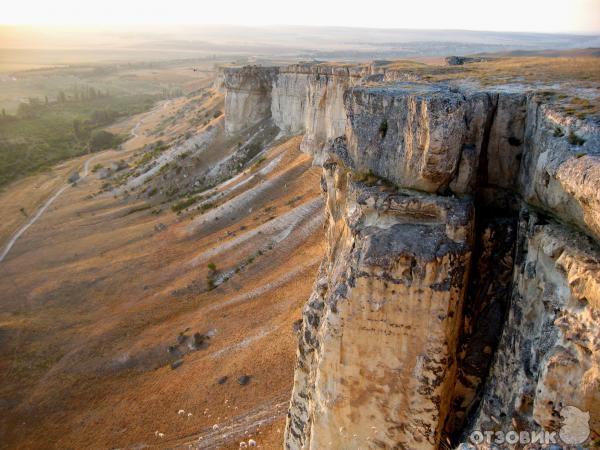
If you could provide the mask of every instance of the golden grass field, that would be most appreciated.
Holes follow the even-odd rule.
[[[419,75],[425,81],[471,81],[486,87],[502,85],[518,85],[525,89],[541,91],[545,94],[546,100],[556,104],[568,115],[575,115],[581,118],[600,115],[600,58],[591,56],[563,56],[555,57],[533,56],[521,57],[491,57],[487,61],[470,63],[460,66],[449,66],[437,61],[428,64],[411,61],[396,61],[387,65],[388,68]]]

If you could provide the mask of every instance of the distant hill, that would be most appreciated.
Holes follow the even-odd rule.
[[[600,48],[596,47],[589,48],[581,48],[558,50],[554,49],[534,50],[516,50],[491,53],[480,53],[476,56],[487,57],[511,57],[528,56],[563,57],[600,57]]]

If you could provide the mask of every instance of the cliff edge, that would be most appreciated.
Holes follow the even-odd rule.
[[[229,131],[270,119],[283,133],[303,134],[302,147],[323,167],[322,188],[326,198],[327,248],[312,294],[305,307],[299,336],[298,359],[285,436],[286,449],[364,448],[430,449],[467,444],[472,431],[559,431],[564,423],[560,415],[570,406],[589,413],[590,443],[600,427],[600,343],[597,326],[600,313],[600,122],[569,117],[535,90],[452,82],[429,82],[412,74],[385,70],[375,64],[353,67],[298,65],[281,68],[225,69],[226,121]]]

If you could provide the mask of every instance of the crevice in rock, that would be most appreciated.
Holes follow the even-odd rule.
[[[483,138],[479,158],[477,178],[477,186],[485,186],[488,182],[488,151],[492,129],[497,115],[499,97],[497,94],[493,96],[492,103],[492,109],[487,119],[484,129]]]
[[[509,211],[499,214],[497,210],[480,207],[476,217],[474,250],[471,264],[469,286],[463,310],[463,321],[458,350],[458,370],[452,409],[446,424],[446,430],[453,444],[459,444],[464,427],[469,421],[469,416],[477,409],[506,320],[512,289],[512,283],[518,216]]]

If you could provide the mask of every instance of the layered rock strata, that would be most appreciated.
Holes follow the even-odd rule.
[[[333,66],[308,64],[297,64],[279,68],[253,66],[246,68],[230,68],[224,70],[225,76],[224,82],[227,92],[225,109],[226,113],[226,129],[230,134],[257,121],[248,119],[248,113],[258,119],[270,118],[283,131],[289,134],[304,134],[301,149],[315,157],[316,162],[322,162],[323,150],[327,148],[331,140],[344,134],[345,123],[344,92],[361,81],[375,70],[370,66]]]
[[[240,68],[225,68],[223,74],[226,93],[225,98],[225,112],[226,116],[225,125],[226,133],[232,134],[257,124],[271,117],[271,101],[272,85],[278,72],[277,68],[266,68],[255,66],[248,66]]]
[[[304,311],[303,333],[300,338],[299,357],[286,440],[287,448],[391,448],[398,445],[407,448],[429,448],[438,443],[452,398],[457,366],[456,350],[467,277],[472,251],[471,246],[474,215],[471,202],[409,191],[399,192],[377,184],[371,186],[356,180],[342,159],[330,157],[325,164],[325,181],[327,188],[328,250],[312,295]]]
[[[381,71],[374,65],[349,68],[301,65],[263,70],[270,75],[271,91],[260,82],[259,120],[270,119],[286,134],[304,133],[302,147],[324,166],[322,185],[327,202],[327,250],[312,295],[304,309],[293,392],[285,435],[286,449],[443,448],[465,441],[472,430],[559,430],[567,408],[574,407],[589,414],[590,440],[600,425],[600,339],[598,328],[600,293],[600,129],[592,120],[582,121],[563,117],[534,93],[415,82],[410,75]],[[240,102],[232,101],[226,109],[227,119],[239,117]]]

